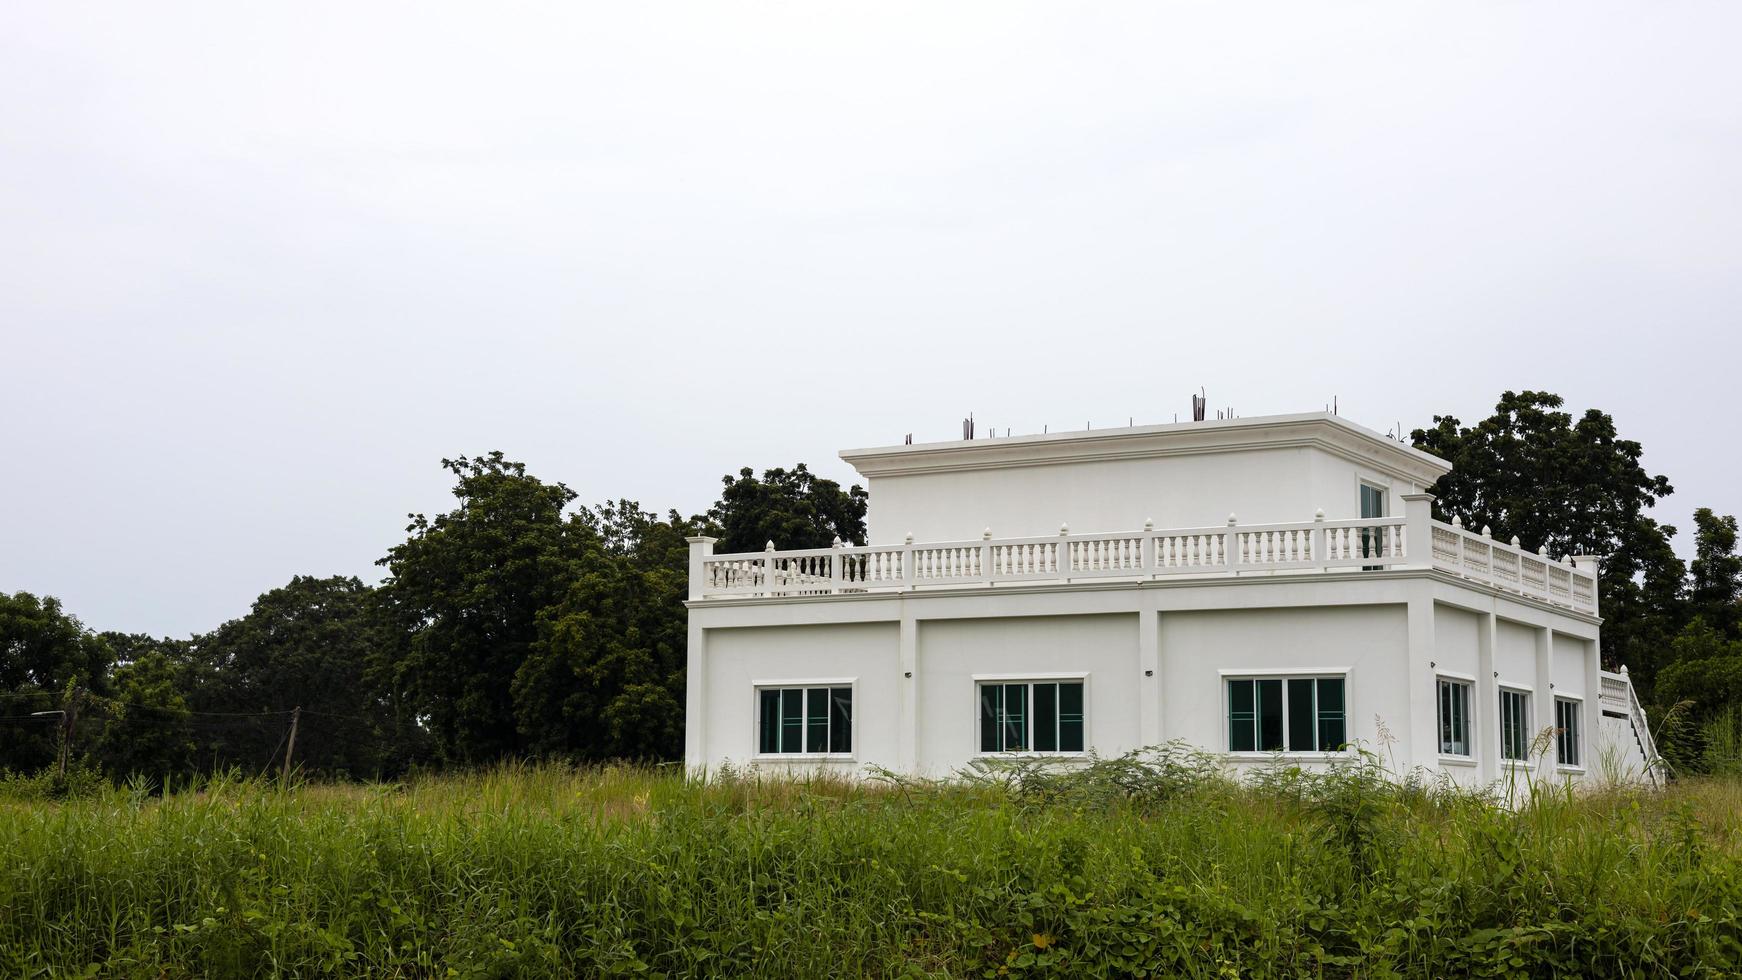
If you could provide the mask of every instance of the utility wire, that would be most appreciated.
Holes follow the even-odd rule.
[[[82,695],[87,700],[130,709],[143,709],[198,716],[250,718],[280,715],[287,716],[293,713],[293,709],[232,712],[169,708],[163,706],[129,702],[110,696],[96,694],[87,691]],[[304,708],[303,714],[339,719],[367,722],[374,720],[366,716],[321,711]],[[10,694],[0,694],[0,698],[17,699],[34,699],[53,696],[48,691]]]
[[[87,695],[91,700],[126,709],[140,709],[161,711],[170,713],[212,717],[256,718],[278,715],[289,715],[293,712],[289,710],[276,711],[271,710],[248,712],[233,712],[201,711],[190,709],[181,709],[141,703],[128,702],[112,697],[97,695]]]
[[[366,722],[374,720],[366,716],[359,715],[334,713],[314,710],[303,708],[301,713],[306,716],[311,715],[337,719],[361,721]]]

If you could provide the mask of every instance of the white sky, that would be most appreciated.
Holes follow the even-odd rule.
[[[372,562],[403,536],[404,514],[449,506],[441,457],[500,449],[591,501],[620,496],[694,513],[715,498],[723,472],[803,461],[845,479],[837,448],[955,437],[962,415],[1017,432],[1172,420],[1199,385],[1243,415],[1319,409],[1336,394],[1346,416],[1382,431],[1448,412],[1474,422],[1506,387],[1547,389],[1608,412],[1679,490],[1658,513],[1689,537],[1694,506],[1742,513],[1736,391],[1742,354],[1742,6],[1732,3],[1615,4],[1233,3],[1053,4],[730,3],[460,4],[75,4],[59,0],[0,9],[0,407],[8,463],[0,477],[0,590],[56,594],[91,626],[182,635],[216,626],[295,573],[380,576]]]

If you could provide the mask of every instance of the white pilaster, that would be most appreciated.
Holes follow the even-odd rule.
[[[1586,642],[1586,654],[1583,659],[1585,675],[1582,682],[1583,704],[1580,761],[1586,772],[1585,779],[1590,780],[1599,773],[1597,752],[1602,718],[1601,713],[1601,674],[1600,643],[1595,640],[1590,640]]]
[[[1587,572],[1593,576],[1592,607],[1590,611],[1594,615],[1599,612],[1601,583],[1600,564],[1599,556],[1591,555],[1573,556],[1569,559],[1577,569]]]
[[[688,595],[690,600],[699,600],[704,597],[705,585],[705,558],[712,555],[718,539],[707,536],[694,536],[684,538],[689,545],[689,572]]]
[[[706,712],[706,687],[707,681],[706,632],[698,621],[695,611],[690,612],[687,625],[686,666],[685,761],[687,771],[692,775],[702,775],[707,769]]]
[[[1430,493],[1407,493],[1401,495],[1405,509],[1404,545],[1407,567],[1432,567],[1432,518],[1431,505],[1436,496]]]
[[[687,617],[686,668],[685,757],[686,769],[693,774],[700,774],[706,770],[706,659],[705,652],[706,634],[692,610]],[[705,558],[713,554],[717,539],[709,536],[692,536],[685,539],[689,546],[689,571],[688,596],[693,601],[702,599],[705,591]]]
[[[1545,626],[1535,630],[1535,679],[1532,699],[1533,730],[1529,733],[1533,748],[1544,729],[1552,729],[1554,725],[1554,691],[1552,674],[1553,652],[1553,633],[1551,628]],[[1556,762],[1554,746],[1552,742],[1533,767],[1540,778],[1549,779],[1554,775]]]
[[[917,773],[918,710],[917,699],[918,686],[917,671],[917,635],[918,623],[912,612],[912,604],[903,600],[899,627],[899,669],[902,675],[898,683],[900,694],[900,719],[898,743],[899,768],[904,772]]]
[[[1484,785],[1501,778],[1500,741],[1496,655],[1498,621],[1494,612],[1490,611],[1479,615],[1476,682],[1472,694],[1471,732],[1475,742],[1479,778]]]
[[[1436,675],[1433,663],[1437,660],[1436,643],[1435,608],[1430,583],[1417,581],[1411,585],[1407,607],[1408,625],[1408,646],[1406,708],[1403,717],[1387,723],[1407,726],[1397,735],[1407,741],[1402,759],[1407,766],[1424,768],[1430,772],[1438,771]]]
[[[1139,646],[1139,729],[1141,746],[1152,746],[1161,744],[1163,727],[1161,693],[1161,675],[1159,645],[1159,623],[1154,590],[1143,590],[1140,594],[1138,614]]]

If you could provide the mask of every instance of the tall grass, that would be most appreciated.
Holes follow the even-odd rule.
[[[1742,705],[1730,704],[1721,710],[1702,727],[1705,745],[1705,767],[1709,772],[1735,776],[1742,775]]]
[[[0,800],[0,976],[214,976],[477,977],[654,975],[685,976],[1735,976],[1742,969],[1741,780],[1682,782],[1666,795],[1543,793],[1512,809],[1435,785],[1395,785],[1368,762],[1325,776],[1280,767],[1250,786],[1227,782],[1208,761],[1173,747],[1061,774],[1026,765],[947,783],[766,778],[739,772],[700,782],[641,768],[516,767],[381,786],[273,786],[228,778],[157,797],[140,785],[62,802]]]

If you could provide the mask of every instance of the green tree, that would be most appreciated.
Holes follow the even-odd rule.
[[[1657,747],[1678,774],[1706,772],[1712,767],[1713,741],[1734,745],[1738,706],[1742,706],[1742,640],[1729,639],[1698,616],[1676,636],[1654,687],[1655,705],[1649,715],[1661,725]]]
[[[1710,508],[1701,508],[1695,511],[1695,555],[1690,568],[1689,604],[1691,612],[1727,638],[1742,639],[1742,554],[1737,554],[1738,522],[1735,516],[1718,516]]]
[[[533,751],[579,758],[678,758],[682,752],[686,618],[683,603],[687,591],[688,547],[683,538],[698,529],[673,513],[663,522],[631,501],[617,501],[576,515],[593,534],[579,572],[566,594],[540,617],[540,637],[514,680],[514,696],[521,731]]]
[[[1657,702],[1665,708],[1684,702],[1690,703],[1694,717],[1702,721],[1716,711],[1732,703],[1742,703],[1742,641],[1730,640],[1703,620],[1694,619],[1673,639],[1669,665],[1660,674],[1657,686]]]
[[[32,718],[32,712],[61,710],[67,691],[79,686],[99,694],[106,693],[112,655],[107,645],[74,617],[64,612],[57,598],[21,592],[11,594],[0,593],[0,718],[0,768],[31,772],[53,763],[59,752],[60,729],[53,718]]]
[[[1468,428],[1452,416],[1436,416],[1432,427],[1411,432],[1413,445],[1448,460],[1455,468],[1434,485],[1436,515],[1445,521],[1457,515],[1471,528],[1490,527],[1497,539],[1519,538],[1527,549],[1545,548],[1556,557],[1587,554],[1601,558],[1599,606],[1604,617],[1603,652],[1607,664],[1628,663],[1636,681],[1647,688],[1664,658],[1662,653],[1682,624],[1685,567],[1669,543],[1676,529],[1656,522],[1644,512],[1673,491],[1665,476],[1649,474],[1642,466],[1640,443],[1619,438],[1612,417],[1598,410],[1588,410],[1577,420],[1560,410],[1564,399],[1546,392],[1504,392],[1492,416]]]
[[[366,666],[381,631],[372,589],[353,577],[296,576],[286,585],[260,595],[246,614],[198,638],[193,649],[203,668],[211,672],[199,699],[202,709],[227,712],[287,712],[300,706],[306,712],[298,731],[296,760],[308,770],[332,774],[373,775],[381,771],[390,754],[391,716],[366,676]],[[286,720],[277,716],[238,722],[216,732],[207,753],[254,770],[269,763],[283,737]]]
[[[175,667],[177,688],[186,698],[190,707],[196,711],[209,706],[224,711],[227,693],[217,689],[221,679],[196,655],[195,644],[199,638],[184,640],[167,637],[154,637],[148,634],[106,631],[97,635],[112,653],[112,662],[116,668],[138,661],[152,654],[160,655]]]
[[[721,552],[762,551],[770,540],[780,549],[828,548],[837,537],[848,544],[865,544],[868,495],[859,485],[843,491],[837,482],[813,475],[803,462],[791,469],[767,468],[759,480],[748,466],[740,470],[738,477],[724,476],[722,496],[706,517],[719,532]]]
[[[403,696],[431,736],[441,759],[476,764],[522,753],[528,745],[514,718],[513,680],[540,635],[540,614],[568,594],[597,535],[581,521],[563,514],[575,495],[564,484],[543,482],[525,472],[525,466],[496,452],[484,457],[442,460],[455,479],[458,508],[432,519],[414,513],[407,528],[410,537],[381,560],[389,575],[379,590],[385,619],[404,636],[383,652],[393,658],[372,673]]]
[[[195,750],[190,709],[180,687],[182,668],[163,651],[154,649],[117,669],[114,679],[114,696],[103,704],[107,718],[96,751],[105,769],[119,776],[138,774],[162,780],[185,773],[193,767]]]
[[[216,699],[218,710],[228,710],[211,689],[218,679],[194,654],[193,641],[135,633],[106,631],[97,635],[112,653],[111,695],[118,695],[115,685],[128,665],[150,660],[161,660],[172,671],[174,691],[182,697],[184,709],[197,710],[202,707],[202,698]],[[87,698],[86,707],[78,716],[79,741],[95,745],[97,760],[113,775],[123,777],[130,773],[122,767],[122,753],[116,750],[117,740],[124,739],[126,722],[108,698]],[[197,724],[190,719],[188,729],[195,745],[193,767],[198,768],[201,760],[212,755],[213,739],[223,733],[202,733]]]
[[[160,652],[177,664],[186,665],[192,663],[191,641],[165,637],[156,637],[141,633],[124,633],[116,631],[104,631],[97,635],[109,647],[114,664],[131,663],[152,652]]]

